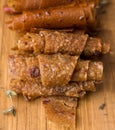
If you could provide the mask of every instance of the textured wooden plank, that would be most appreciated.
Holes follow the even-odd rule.
[[[79,105],[77,111],[77,126],[76,130],[114,130],[115,128],[115,86],[114,88],[115,82],[115,68],[114,70],[115,62],[115,44],[114,46],[115,40],[115,17],[114,13],[115,9],[115,1],[111,0],[111,4],[107,7],[106,8],[106,13],[102,14],[101,20],[104,31],[102,32],[101,37],[112,43],[112,53],[109,55],[103,57],[102,60],[103,60],[105,64],[104,75],[103,84],[99,85],[97,92],[93,93],[89,93],[85,98],[79,101]],[[17,112],[16,117],[12,117],[11,115],[5,116],[2,114],[2,110],[10,106],[10,103],[8,99],[5,95],[4,91],[0,89],[0,130],[75,130],[72,128],[67,128],[63,126],[59,126],[50,122],[46,119],[43,107],[40,99],[35,100],[37,101],[32,102],[28,102],[24,101],[22,97],[18,97],[13,99],[15,105],[17,109]],[[15,44],[17,38],[17,34],[15,34],[15,32],[8,30],[6,25],[4,23],[8,18],[8,16],[4,15],[2,11],[0,11],[0,87],[4,87],[8,89],[8,82],[9,78],[8,73],[8,56],[11,52],[10,48]],[[99,107],[102,103],[106,103],[106,106],[104,110],[100,110]],[[0,10],[2,10],[2,8],[6,1],[4,0],[0,0]]]
[[[4,27],[4,22],[3,24],[4,18],[4,14],[2,13],[0,13],[0,87],[3,87],[2,80],[2,66],[1,68],[2,64],[1,60],[2,62],[2,56],[1,58],[2,54],[2,49],[3,35],[4,31],[3,33]],[[5,127],[5,118],[2,114],[2,109],[7,105],[3,103],[6,102],[6,98],[4,98],[4,94],[3,90],[0,89],[0,112],[1,110],[0,115],[0,129],[6,128]],[[0,1],[0,10],[2,10],[2,7],[4,3],[4,1]]]

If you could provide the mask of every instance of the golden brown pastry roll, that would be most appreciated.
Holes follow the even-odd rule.
[[[43,98],[43,106],[44,106],[47,118],[52,122],[56,123],[60,125],[62,125],[74,127],[76,123],[75,124],[76,120],[76,112],[77,102],[77,98],[61,97],[46,97],[48,98]]]
[[[7,4],[4,8],[4,11],[7,13],[20,13],[26,10],[30,10],[44,8],[57,6],[75,3],[77,4],[78,2],[78,0],[8,0]]]
[[[54,0],[56,1],[52,0],[8,0],[7,5],[4,6],[4,10],[6,13],[13,14],[20,13],[26,10],[31,10],[43,8],[53,7],[66,5],[68,4],[72,4],[81,5],[79,4],[83,5],[83,4],[85,5],[93,3],[93,4],[98,5],[99,5],[100,1],[101,0]]]
[[[95,20],[94,10],[96,9],[90,9],[90,11],[89,10],[90,6],[85,6],[85,7],[70,5],[72,6],[64,6],[52,8],[42,9],[30,11],[26,11],[22,14],[18,16],[16,16],[11,20],[8,22],[8,26],[10,29],[22,31],[30,31],[31,28],[39,28],[56,29],[69,28],[74,27],[81,28],[85,28],[89,26],[90,25],[88,24],[93,25]],[[90,13],[90,16],[89,14]]]
[[[78,31],[75,33],[71,33],[56,31],[46,30],[48,31],[40,31],[39,34],[35,33],[27,33],[20,38],[17,43],[16,47],[18,51],[23,52],[33,52],[38,54],[42,53],[47,54],[53,54],[58,53],[74,55],[81,55],[81,52],[84,57],[97,56],[101,54],[105,54],[109,52],[110,50],[110,44],[108,43],[103,43],[103,41],[99,38],[88,37],[88,35],[84,34],[81,33],[83,32]]]
[[[44,54],[37,56],[28,56],[30,57],[23,55],[11,55],[9,58],[9,68],[12,78],[15,78],[24,80],[36,80],[36,82],[40,82],[41,81],[43,85],[48,87],[51,86],[58,86],[56,85],[62,86],[66,84],[68,84],[69,81],[76,81],[74,82],[80,81],[84,81],[93,80],[98,81],[102,80],[103,74],[103,63],[101,62],[93,62],[78,60],[78,63],[77,61],[78,57],[74,56],[64,55],[59,54],[51,55],[42,55]],[[30,62],[32,60],[34,61]],[[35,62],[34,60],[35,59]]]
[[[54,87],[50,86],[51,87],[44,87],[40,82],[38,83],[34,81],[27,80],[23,80],[11,79],[10,82],[9,87],[10,85],[11,90],[15,91],[17,94],[21,94],[28,100],[32,100],[38,97],[51,96],[62,96],[75,97],[79,97],[79,98],[84,96],[86,93],[86,91],[95,91],[96,89],[95,85],[93,81],[85,82],[78,82],[80,83],[74,82],[72,84],[72,82],[62,87],[63,86],[58,86]]]

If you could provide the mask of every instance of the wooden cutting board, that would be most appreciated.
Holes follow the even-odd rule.
[[[103,28],[104,31],[101,32],[101,36],[106,40],[111,42],[111,54],[108,55],[103,57],[102,59],[104,63],[104,74],[103,83],[98,87],[96,92],[94,93],[90,93],[84,98],[79,101],[79,105],[77,109],[77,126],[76,130],[115,130],[115,0],[111,0],[111,4],[105,8],[107,10],[103,10],[101,16]],[[73,130],[73,128],[65,128],[67,127],[57,125],[50,122],[46,119],[43,107],[41,103],[40,99],[38,99],[32,102],[27,102],[21,97],[17,97],[13,98],[13,100],[17,110],[16,116],[14,117],[11,115],[4,115],[3,116],[2,111],[10,106],[10,102],[8,98],[6,97],[5,93],[1,88],[0,91],[0,130]],[[6,25],[5,22],[6,21],[8,16],[5,15],[2,11],[3,5],[7,2],[4,0],[0,0],[0,87],[3,87],[7,89],[9,88],[8,83],[9,78],[8,73],[8,56],[11,52],[10,48],[15,44],[17,38],[17,34],[15,34],[15,32],[9,30]],[[99,106],[104,103],[107,104],[103,110],[99,109]]]

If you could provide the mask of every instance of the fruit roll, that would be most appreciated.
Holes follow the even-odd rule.
[[[39,28],[54,29],[71,28],[71,27],[84,28],[88,27],[89,23],[91,26],[91,24],[93,25],[94,21],[97,20],[94,18],[96,18],[94,14],[95,14],[93,10],[91,9],[89,12],[89,6],[84,7],[71,5],[72,6],[51,7],[53,8],[42,9],[30,11],[26,11],[21,14],[17,16],[15,16],[6,23],[8,23],[8,27],[13,30],[24,31],[30,31],[31,28]],[[92,17],[95,20],[92,21]],[[90,23],[91,21],[93,22],[93,23]]]
[[[49,120],[54,123],[57,123],[58,125],[62,125],[70,127],[71,125],[72,129],[74,127],[75,129],[76,121],[76,114],[77,102],[77,98],[63,97],[47,97],[42,99],[43,105],[45,109],[46,116],[48,119]]]
[[[78,0],[71,0],[73,1],[69,0],[54,0],[56,1],[52,0],[20,0],[22,1],[18,0],[8,0],[7,4],[4,6],[4,11],[9,14],[12,14],[21,13],[26,10],[31,10],[43,8],[54,7],[63,5],[72,4],[77,4],[79,3]]]
[[[78,31],[75,33],[71,33],[56,31],[46,30],[48,31],[40,31],[39,34],[35,33],[27,33],[20,38],[17,42],[16,47],[13,48],[17,50],[21,53],[22,52],[29,52],[38,54],[42,53],[47,54],[53,54],[58,53],[74,55],[81,55],[81,52],[84,57],[97,56],[99,55],[108,53],[110,50],[110,45],[109,43],[105,43],[99,38],[88,37],[88,35],[83,33],[83,31]]]
[[[34,81],[27,80],[23,80],[11,79],[10,82],[9,87],[10,85],[11,90],[15,91],[17,94],[21,94],[26,98],[24,99],[31,100],[35,99],[39,97],[54,96],[60,96],[75,97],[79,98],[83,97],[86,93],[86,91],[96,91],[96,89],[95,85],[93,81],[85,82],[71,82],[68,84],[62,87],[61,86],[51,87],[53,86],[48,87],[44,87],[40,82],[38,83]]]
[[[43,8],[53,7],[65,5],[70,4],[75,4],[79,5],[80,4],[86,4],[84,5],[89,4],[92,2],[96,4],[96,6],[98,2],[93,1],[95,0],[92,1],[92,0],[89,2],[86,0],[81,1],[77,0],[54,0],[56,1],[50,0],[32,0],[34,1],[28,0],[23,0],[25,1],[21,0],[22,1],[18,0],[8,0],[7,4],[4,6],[4,12],[10,14],[15,14],[19,13],[17,14],[21,13],[26,10],[31,10]],[[96,0],[98,1],[100,0]]]
[[[9,67],[12,78],[23,79],[36,80],[36,82],[41,81],[43,86],[47,87],[54,86],[63,86],[67,84],[71,81],[75,81],[76,82],[92,80],[98,81],[102,80],[103,74],[103,63],[101,62],[94,62],[88,61],[78,60],[78,57],[74,56],[64,55],[59,54],[51,55],[42,55],[44,54],[33,57],[35,56],[33,56],[15,55],[11,55],[9,58]]]

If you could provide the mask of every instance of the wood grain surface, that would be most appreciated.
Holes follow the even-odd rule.
[[[79,101],[79,105],[77,109],[77,123],[76,121],[77,126],[76,130],[115,130],[115,0],[111,0],[111,4],[106,7],[106,9],[103,9],[101,16],[101,22],[103,27],[103,31],[101,33],[101,37],[110,42],[111,42],[111,53],[108,55],[103,57],[102,59],[104,63],[104,74],[103,83],[98,87],[96,92],[94,93],[90,93],[84,98]],[[63,126],[59,126],[58,124],[54,124],[50,122],[46,119],[43,107],[40,99],[38,99],[32,102],[27,102],[21,97],[14,97],[13,100],[17,110],[16,116],[14,117],[11,115],[4,115],[3,116],[2,111],[10,106],[10,102],[8,98],[6,97],[5,92],[4,90],[0,89],[0,130],[75,130],[72,128],[67,128]],[[7,89],[9,88],[8,83],[9,79],[8,70],[8,56],[11,52],[11,48],[15,43],[17,38],[17,34],[14,32],[8,29],[5,23],[5,22],[8,18],[8,16],[4,14],[2,10],[3,6],[6,2],[5,0],[0,0],[0,87],[3,87]],[[99,106],[103,103],[107,104],[103,110],[99,109]]]

